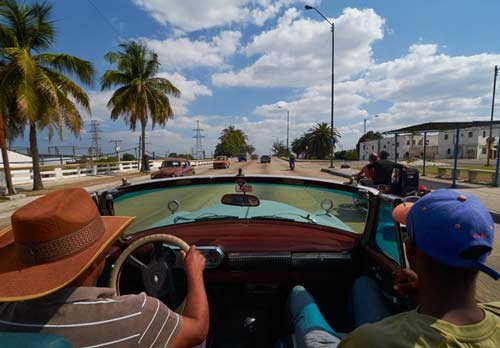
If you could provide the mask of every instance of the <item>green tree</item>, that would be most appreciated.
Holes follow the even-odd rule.
[[[115,52],[110,52],[105,55],[105,59],[110,63],[116,66],[116,69],[107,70],[101,78],[101,86],[102,90],[113,87],[119,88],[113,94],[107,105],[111,108],[111,118],[115,120],[122,117],[131,130],[135,131],[137,124],[141,126],[141,140],[140,157],[142,161],[141,172],[147,168],[144,162],[146,129],[149,118],[154,129],[155,125],[165,126],[168,120],[174,116],[168,95],[179,97],[181,92],[167,79],[156,76],[160,65],[157,54],[148,49],[146,45],[135,41],[130,41],[120,44],[121,51]]]
[[[136,159],[136,157],[132,154],[128,153],[124,153],[122,156],[122,160],[125,161],[135,161]]]
[[[40,164],[37,140],[37,128],[48,129],[49,139],[57,131],[62,140],[64,126],[77,136],[83,127],[83,121],[77,106],[78,105],[90,113],[90,108],[88,96],[82,88],[64,73],[69,73],[88,85],[92,84],[94,70],[91,63],[70,55],[49,53],[46,51],[53,45],[55,38],[55,32],[53,22],[50,18],[52,6],[46,2],[29,5],[25,4],[19,4],[13,0],[3,0],[0,4],[0,60],[5,63],[0,70],[0,94],[15,96],[16,117],[29,127],[30,150],[33,162],[33,190],[43,189],[40,170]]]
[[[215,155],[217,156],[221,155],[230,156],[237,156],[239,153],[248,152],[251,150],[255,151],[254,147],[247,143],[248,139],[247,135],[241,130],[236,128],[232,125],[223,129],[219,138],[219,142],[215,148]]]
[[[322,159],[330,158],[331,147],[329,143],[331,127],[326,123],[318,123],[317,125],[310,129],[302,136],[292,141],[292,151],[298,154],[305,154],[307,158]],[[340,136],[340,135],[335,128],[334,131],[334,138],[336,142]]]
[[[283,141],[278,142],[277,140],[276,142],[274,142],[272,146],[272,150],[274,154],[275,155],[279,157],[288,157],[290,156],[290,152],[286,147],[286,146]]]

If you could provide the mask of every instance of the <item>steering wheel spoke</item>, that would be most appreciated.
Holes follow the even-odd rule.
[[[135,241],[126,248],[116,261],[112,270],[110,278],[110,286],[116,289],[117,294],[120,295],[120,281],[125,263],[134,268],[140,270],[142,285],[148,295],[165,300],[173,309],[180,303],[177,289],[173,276],[172,267],[175,262],[175,258],[172,260],[173,251],[164,245],[174,245],[185,251],[189,250],[189,245],[175,236],[162,234],[156,234],[143,237]],[[147,246],[151,248],[150,256],[148,261],[133,255],[134,252]]]
[[[131,254],[126,260],[126,262],[127,264],[132,266],[141,270],[143,270],[147,269],[147,265],[135,256]]]

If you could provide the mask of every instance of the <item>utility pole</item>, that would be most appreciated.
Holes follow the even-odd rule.
[[[204,137],[201,132],[204,130],[202,129],[201,129],[199,124],[199,120],[197,120],[197,127],[192,130],[196,133],[193,137],[195,140],[195,148],[193,152],[193,156],[197,159],[203,159],[203,151],[202,140]]]
[[[110,142],[115,144],[114,148],[116,153],[117,158],[117,162],[120,162],[120,159],[119,154],[120,148],[118,144],[122,142],[122,140],[118,140],[120,139],[116,140],[111,140]]]
[[[99,124],[97,120],[92,120],[90,124],[91,141],[93,149],[94,149],[96,158],[97,159],[99,158],[100,152],[99,140],[101,139],[100,134]]]
[[[493,92],[492,100],[491,113],[491,117],[489,131],[489,137],[487,140],[487,161],[486,166],[490,166],[491,149],[494,141],[495,140],[493,136],[493,121],[494,113],[495,101],[496,85],[496,81],[498,73],[498,67],[499,66],[495,65],[494,70]],[[497,146],[497,151],[500,150],[500,146]],[[500,138],[499,141],[500,143]]]

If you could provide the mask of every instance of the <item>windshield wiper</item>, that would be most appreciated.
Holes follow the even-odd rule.
[[[211,215],[202,216],[195,218],[190,218],[182,216],[178,216],[174,218],[174,223],[176,223],[179,221],[194,221],[199,222],[197,221],[216,220],[223,220],[228,219],[226,220],[234,219],[238,219],[239,217],[240,216],[229,215],[209,214]]]
[[[274,220],[287,221],[294,222],[296,221],[292,218],[287,218],[274,215],[271,215],[267,216],[254,216],[249,219],[255,219],[260,220],[258,219],[267,220]]]
[[[224,220],[239,219],[239,216],[231,215],[226,215],[214,214],[210,214],[212,215],[201,216],[192,220],[197,221],[216,220]]]
[[[315,219],[309,214],[306,216],[294,213],[279,213],[274,215],[260,216],[255,216],[250,219],[264,219],[271,220],[290,221],[295,222],[296,220],[292,218],[287,218],[282,216],[278,216],[281,214],[286,215],[292,215],[297,216],[303,219],[315,224],[317,223]]]

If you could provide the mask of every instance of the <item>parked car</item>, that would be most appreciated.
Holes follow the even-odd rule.
[[[251,156],[251,160],[258,160],[259,158],[258,154],[252,154]]]
[[[260,163],[271,163],[271,157],[268,155],[262,155],[260,158]]]
[[[246,153],[242,153],[238,155],[238,162],[245,161],[245,162],[247,161],[247,157]]]
[[[182,158],[166,158],[162,163],[158,171],[151,173],[151,179],[157,179],[164,178],[177,177],[189,175],[195,175],[195,170],[186,159]]]
[[[213,162],[213,169],[226,169],[230,167],[230,161],[227,156],[217,156],[215,160]]]

